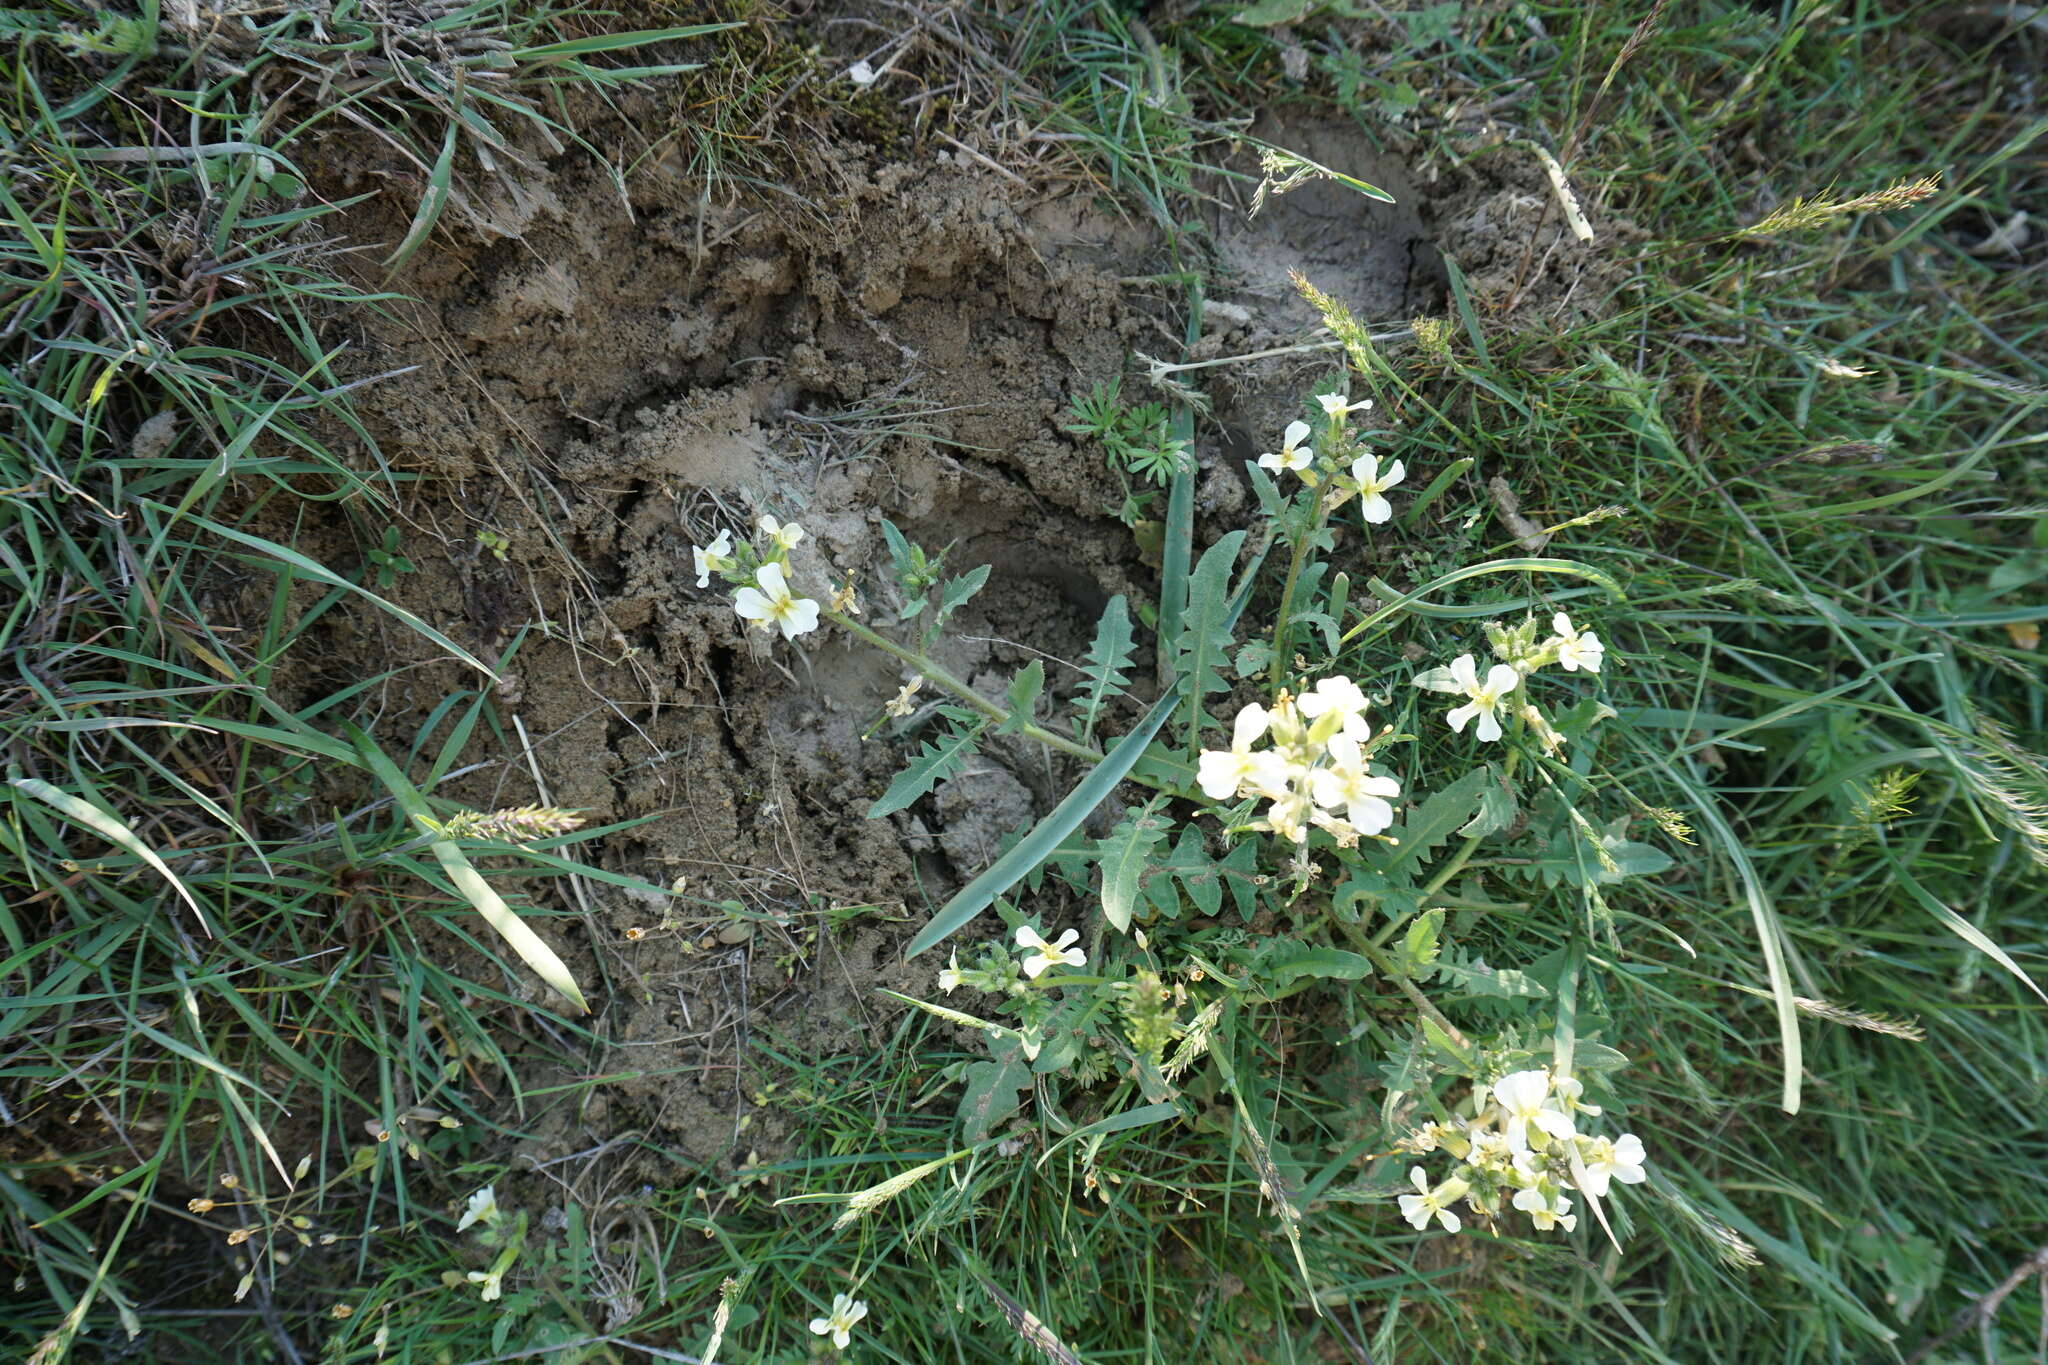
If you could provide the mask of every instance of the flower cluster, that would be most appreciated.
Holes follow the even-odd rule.
[[[1411,1168],[1409,1177],[1417,1192],[1398,1196],[1401,1215],[1419,1231],[1435,1222],[1447,1231],[1457,1232],[1463,1224],[1454,1207],[1460,1203],[1484,1222],[1496,1223],[1507,1206],[1528,1215],[1535,1230],[1574,1229],[1578,1221],[1566,1192],[1573,1189],[1592,1201],[1607,1197],[1613,1182],[1636,1184],[1645,1181],[1646,1150],[1633,1133],[1615,1139],[1579,1132],[1577,1116],[1599,1116],[1600,1107],[1583,1103],[1580,1082],[1539,1069],[1514,1072],[1473,1093],[1477,1115],[1463,1126],[1432,1122],[1410,1134],[1400,1147],[1417,1155],[1443,1151],[1463,1164],[1437,1183],[1420,1164]]]
[[[1538,641],[1533,618],[1512,631],[1495,624],[1486,627],[1490,645],[1501,662],[1491,665],[1482,678],[1474,655],[1462,654],[1448,667],[1428,670],[1412,680],[1416,687],[1465,697],[1465,703],[1447,712],[1446,721],[1456,734],[1475,721],[1475,733],[1482,742],[1497,741],[1504,735],[1500,717],[1504,707],[1522,718],[1545,748],[1553,751],[1565,742],[1536,707],[1518,698],[1525,678],[1538,669],[1554,662],[1567,672],[1599,673],[1606,649],[1594,632],[1577,630],[1564,612],[1553,615],[1551,637]]]
[[[1348,677],[1331,676],[1297,698],[1283,692],[1270,709],[1255,702],[1242,709],[1234,721],[1230,749],[1203,752],[1197,770],[1198,786],[1216,802],[1253,797],[1270,803],[1256,827],[1268,829],[1296,843],[1305,843],[1311,826],[1326,831],[1341,847],[1353,847],[1362,836],[1376,835],[1393,824],[1394,810],[1389,799],[1401,795],[1398,780],[1372,773],[1368,760],[1376,743],[1365,717],[1369,701]]]
[[[817,629],[820,607],[815,600],[796,596],[789,583],[787,567],[788,552],[805,537],[803,529],[795,523],[783,523],[771,515],[763,515],[758,523],[763,542],[760,547],[744,542],[735,547],[730,531],[721,531],[710,546],[692,546],[697,587],[707,588],[714,573],[735,589],[734,606],[738,615],[764,632],[779,627],[786,640]]]
[[[1334,471],[1351,449],[1344,442],[1344,419],[1350,412],[1371,409],[1374,401],[1367,399],[1349,404],[1343,395],[1325,394],[1317,398],[1330,422],[1325,448],[1332,458],[1332,468],[1320,472],[1316,467],[1311,425],[1302,421],[1291,422],[1284,431],[1281,450],[1260,455],[1257,465],[1273,473],[1293,472],[1311,487],[1319,487],[1327,475],[1338,498],[1359,495],[1365,522],[1381,525],[1392,518],[1392,507],[1383,494],[1405,479],[1405,464],[1397,459],[1382,469],[1377,455],[1360,449],[1350,460],[1348,474]]]
[[[1024,979],[1035,981],[1053,966],[1083,967],[1087,960],[1086,952],[1075,945],[1080,937],[1079,931],[1069,928],[1056,941],[1048,942],[1034,926],[1022,925],[1015,930],[1014,943],[1028,954],[1019,962],[997,956],[985,955],[978,966],[961,968],[956,950],[947,968],[941,969],[938,975],[938,987],[948,994],[964,985],[992,993],[1011,994],[1022,988],[1017,975],[1020,970]]]

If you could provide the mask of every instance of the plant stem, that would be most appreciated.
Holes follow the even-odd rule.
[[[1455,1046],[1470,1051],[1471,1044],[1464,1034],[1419,989],[1412,980],[1398,969],[1377,944],[1367,937],[1362,925],[1347,921],[1338,921],[1345,933],[1381,974],[1393,982],[1422,1015],[1435,1024]]]
[[[1292,544],[1289,565],[1275,623],[1269,677],[1269,691],[1277,697],[1286,673],[1287,647],[1293,597],[1309,546],[1322,524],[1325,499],[1321,489],[1317,489],[1312,503]]]
[[[1466,866],[1484,836],[1471,836],[1425,885],[1418,894],[1418,900],[1425,901],[1432,897]],[[1525,727],[1518,707],[1515,712],[1513,732],[1508,736],[1509,748],[1503,767],[1503,780],[1511,781],[1521,755],[1517,742]],[[1383,945],[1405,921],[1396,919],[1371,939],[1375,946]],[[1519,684],[1508,700],[1520,697],[1523,687]]]
[[[925,655],[893,641],[835,610],[824,608],[820,614],[864,642],[909,664],[934,684],[955,695],[985,716],[1000,723],[1011,720],[1011,713],[978,693],[964,681]],[[1103,756],[1098,750],[1027,721],[1020,726],[1023,734],[1060,751],[1093,762],[1099,762]]]

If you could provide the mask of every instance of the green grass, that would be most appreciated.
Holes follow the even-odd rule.
[[[2036,626],[2048,545],[2039,430],[2048,387],[2037,269],[1965,249],[2024,205],[2043,136],[1993,65],[1878,7],[1673,10],[1594,100],[1641,12],[1575,5],[1301,21],[1286,35],[1232,24],[1228,5],[1148,28],[1118,5],[1079,2],[975,17],[979,52],[953,55],[999,109],[1071,138],[1078,164],[1202,261],[1184,206],[1228,119],[1272,104],[1346,113],[1398,146],[1393,116],[1509,97],[1514,129],[1564,158],[1629,289],[1568,327],[1463,295],[1444,351],[1391,347],[1361,376],[1399,427],[1412,489],[1462,458],[1477,461],[1405,529],[1376,532],[1373,574],[1405,586],[1518,549],[1483,481],[1500,475],[1539,525],[1617,508],[1546,548],[1623,583],[1626,606],[1569,577],[1471,579],[1337,657],[1361,678],[1391,672],[1403,642],[1447,658],[1523,604],[1598,617],[1618,719],[1571,754],[1574,801],[1636,817],[1678,865],[1595,898],[1548,886],[1482,847],[1447,884],[1449,938],[1497,967],[1578,961],[1571,1009],[1432,988],[1458,1028],[1609,1043],[1634,1062],[1613,1081],[1659,1179],[1611,1209],[1624,1243],[1416,1235],[1392,1213],[1383,1069],[1415,1036],[1414,1005],[1390,980],[1241,1006],[1216,1044],[1237,1086],[1191,1072],[1181,1121],[1072,1135],[1137,1102],[1100,1078],[1048,1076],[1012,1151],[963,1139],[951,1111],[970,1052],[913,1012],[872,1052],[822,1057],[761,1043],[745,1083],[792,1132],[791,1157],[733,1174],[634,1149],[665,1173],[551,1224],[541,1180],[500,1183],[527,1230],[505,1301],[484,1305],[465,1278],[486,1256],[447,1215],[485,1181],[583,1035],[480,926],[368,754],[394,760],[426,797],[497,737],[482,675],[411,726],[356,744],[382,676],[287,709],[269,690],[335,612],[390,611],[373,596],[405,567],[383,535],[403,478],[378,461],[322,340],[325,320],[380,298],[343,282],[296,160],[308,129],[349,115],[418,170],[399,256],[418,251],[516,128],[572,144],[565,94],[603,89],[599,18],[501,6],[436,11],[431,30],[472,39],[477,83],[447,84],[424,27],[378,12],[315,36],[296,15],[235,33],[234,70],[149,45],[150,24],[52,13],[13,33],[0,185],[0,657],[0,847],[0,1097],[8,1126],[0,1172],[0,1335],[10,1356],[101,1356],[286,1358],[280,1335],[335,1360],[695,1357],[732,1279],[725,1360],[799,1360],[835,1291],[868,1301],[859,1359],[979,1362],[1026,1358],[1006,1295],[1088,1360],[1885,1359],[1908,1354],[2035,1251],[2048,1220],[2040,998],[2048,800]],[[779,166],[740,114],[775,100],[803,59],[747,35],[678,112],[706,186],[771,193]],[[1866,192],[1940,171],[1944,188],[1925,203],[1750,241],[1734,235],[1783,199]],[[2021,1359],[2042,1323],[2026,1291],[1935,1359]],[[288,528],[340,509],[370,551],[360,575],[306,559]],[[566,868],[586,830],[529,845],[472,844],[508,887]],[[1413,734],[1417,780],[1458,759],[1431,697],[1401,687],[1391,719]],[[268,100],[263,83],[329,64],[362,77],[350,109]],[[837,1207],[777,1199],[858,1189],[965,1151],[840,1232]],[[1425,119],[1413,155],[1443,168],[1529,154]],[[1298,1203],[1316,1311],[1261,1183]],[[1802,1041],[1799,1113],[1787,1115],[1786,1023]],[[1654,833],[1661,807],[1694,826],[1693,847]],[[1306,49],[1306,77],[1286,75],[1283,42]],[[198,1268],[158,1270],[168,1245]]]

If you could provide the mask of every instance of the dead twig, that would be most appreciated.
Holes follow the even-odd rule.
[[[1905,1360],[1905,1365],[1915,1365],[1955,1338],[1989,1321],[1997,1312],[2005,1299],[2029,1279],[2048,1273],[2048,1246],[2043,1246],[2032,1253],[2016,1266],[2003,1281],[1958,1313],[1947,1328],[1937,1335],[1922,1342]]]

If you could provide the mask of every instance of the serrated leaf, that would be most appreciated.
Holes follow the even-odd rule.
[[[1270,641],[1256,640],[1241,646],[1234,657],[1233,665],[1240,678],[1255,678],[1263,675],[1271,663],[1272,651]]]
[[[1399,951],[1393,960],[1403,975],[1418,981],[1427,975],[1437,962],[1441,951],[1441,928],[1445,912],[1438,907],[1415,917],[1404,934]]]
[[[1099,620],[1093,645],[1083,663],[1084,687],[1075,700],[1075,730],[1078,739],[1085,743],[1091,740],[1095,727],[1107,703],[1123,693],[1130,679],[1123,671],[1130,663],[1134,638],[1125,597],[1117,594],[1108,601]]]
[[[907,946],[905,957],[914,956],[942,941],[968,923],[1002,893],[1047,859],[1127,775],[1179,702],[1177,689],[1159,697],[1140,724],[1115,745],[1073,790],[1027,834],[951,898]]]
[[[1292,940],[1277,939],[1268,941],[1269,947],[1253,965],[1253,969],[1278,991],[1285,991],[1303,979],[1364,980],[1375,974],[1371,961],[1360,954],[1336,948],[1311,945]]]
[[[1010,715],[996,727],[996,734],[1020,733],[1031,720],[1044,686],[1044,669],[1042,661],[1033,658],[1013,679],[1007,693]]]
[[[1484,838],[1513,826],[1517,813],[1515,795],[1506,778],[1489,764],[1487,768],[1489,779],[1483,787],[1478,812],[1469,823],[1458,830],[1459,836],[1469,838]]]
[[[1498,998],[1547,998],[1551,993],[1547,987],[1524,972],[1516,969],[1494,969],[1477,957],[1456,960],[1447,959],[1438,963],[1436,977],[1440,983],[1462,988],[1474,994]]]
[[[946,579],[941,586],[939,600],[931,621],[924,631],[924,638],[928,642],[934,638],[955,611],[976,595],[985,584],[991,572],[991,565],[982,565],[964,574]]]
[[[963,1129],[963,1136],[969,1142],[979,1142],[988,1138],[996,1126],[1021,1108],[1023,1095],[1032,1084],[1032,1074],[1029,1065],[1023,1061],[1021,1048],[1011,1043],[1002,1059],[971,1063],[964,1072],[966,1084],[957,1110]]]
[[[942,711],[949,723],[948,732],[935,741],[927,741],[908,767],[894,778],[882,796],[873,803],[867,813],[868,818],[877,818],[900,811],[928,793],[941,781],[955,775],[974,754],[985,724],[972,720],[967,712],[946,706]]]
[[[916,557],[908,540],[890,520],[883,518],[880,524],[882,533],[891,561],[893,571],[900,584],[908,591],[911,587],[911,578],[917,566]]]
[[[1170,822],[1153,814],[1153,805],[1149,803],[1144,808],[1130,808],[1125,818],[1110,835],[1099,843],[1102,884],[1101,898],[1104,917],[1120,932],[1127,932],[1132,919],[1141,878],[1151,858],[1153,850],[1164,836]]]
[[[1399,842],[1396,852],[1386,865],[1386,872],[1412,865],[1416,858],[1441,846],[1472,818],[1479,807],[1489,775],[1484,767],[1471,771],[1426,799],[1405,824],[1390,832]]]
[[[1188,598],[1176,647],[1176,676],[1183,688],[1188,710],[1185,729],[1192,745],[1207,714],[1201,700],[1208,694],[1229,690],[1221,670],[1231,648],[1233,617],[1229,578],[1246,534],[1241,530],[1224,535],[1204,553],[1188,581]]]

